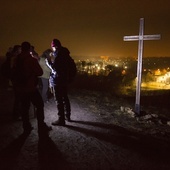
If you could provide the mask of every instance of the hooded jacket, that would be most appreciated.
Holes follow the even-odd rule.
[[[52,71],[50,78],[50,84],[53,85],[59,85],[57,84],[63,85],[67,85],[68,81],[68,60],[70,56],[70,53],[68,49],[64,47],[61,47],[55,54],[54,52],[55,57],[54,62],[48,61],[47,66],[48,64]]]

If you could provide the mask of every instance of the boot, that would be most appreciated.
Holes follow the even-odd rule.
[[[71,121],[70,114],[66,114],[65,117],[65,118],[69,123]]]
[[[53,129],[52,128],[51,126],[47,126],[46,123],[41,123],[39,124],[38,125],[38,130],[39,140],[40,138],[43,139],[49,137],[49,131]]]
[[[60,126],[64,126],[65,124],[65,120],[63,118],[59,118],[59,119],[51,123],[53,124],[51,125],[58,126],[56,125]]]

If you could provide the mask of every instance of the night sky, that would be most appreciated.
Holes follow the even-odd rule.
[[[161,40],[151,41],[144,41],[144,57],[161,56],[170,56],[170,1],[168,0],[122,0],[0,0],[0,56],[4,56],[9,47],[24,41],[28,41],[35,46],[35,50],[40,54],[50,47],[51,40],[54,38],[58,38],[61,42],[63,46],[67,47],[70,51],[72,56],[88,57],[88,58],[96,56],[123,57],[137,57],[138,42],[123,42],[123,36],[128,35],[139,35],[139,22],[140,18],[144,18],[145,22],[145,29],[144,34],[161,34]]]

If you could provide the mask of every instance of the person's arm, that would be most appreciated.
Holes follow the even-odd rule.
[[[53,74],[56,74],[56,72],[53,68],[53,63],[47,59],[45,59],[45,62],[46,64]]]

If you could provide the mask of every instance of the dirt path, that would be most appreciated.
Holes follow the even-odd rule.
[[[37,122],[33,114],[32,110],[30,110],[30,119],[34,129],[28,137],[19,136],[22,134],[21,121],[17,121],[15,122],[11,120],[11,111],[13,98],[11,92],[2,87],[0,91],[0,119],[0,161],[1,159],[0,169],[17,170],[51,170],[55,169],[92,170],[140,170],[138,169],[147,170],[170,170],[170,159],[169,154],[170,152],[169,139],[164,140],[148,135],[144,131],[150,127],[139,125],[133,118],[126,118],[115,114],[115,112],[119,106],[117,106],[117,101],[115,101],[115,107],[106,106],[103,102],[103,98],[98,98],[99,96],[88,95],[86,92],[82,93],[76,93],[72,92],[70,96],[72,108],[72,122],[66,122],[66,126],[54,126],[47,141],[43,142],[39,142],[37,132]],[[50,125],[53,120],[57,119],[56,107],[53,101],[45,105],[45,112],[46,122]]]

